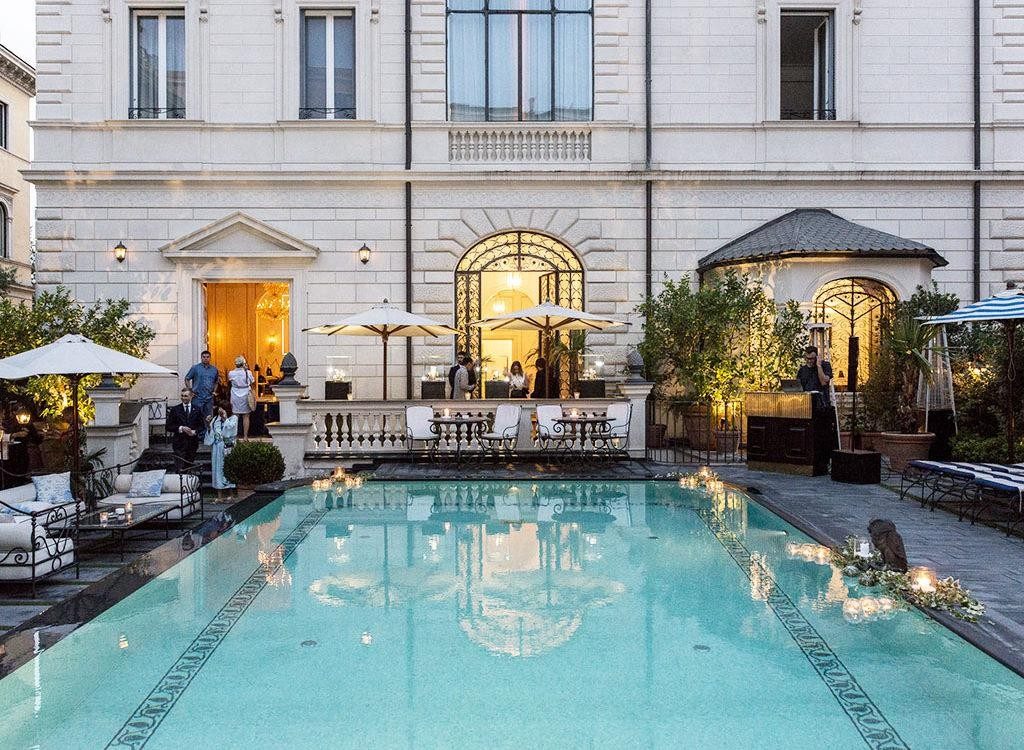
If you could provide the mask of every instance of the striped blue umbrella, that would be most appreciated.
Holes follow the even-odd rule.
[[[1002,322],[1005,328],[1007,353],[1007,371],[1006,376],[1008,392],[1006,411],[1008,450],[1008,463],[1015,463],[1015,451],[1016,433],[1015,414],[1013,409],[1015,372],[1013,366],[1015,329],[1018,323],[1024,319],[1024,289],[1010,289],[942,316],[938,316],[922,321],[922,325],[936,325],[973,322]]]
[[[972,322],[1001,321],[1011,321],[1024,320],[1024,289],[1010,289],[942,316],[933,317],[921,322],[926,325],[933,325]]]

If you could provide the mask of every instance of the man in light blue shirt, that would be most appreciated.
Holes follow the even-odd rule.
[[[185,376],[185,384],[194,391],[196,405],[204,416],[208,417],[212,415],[214,393],[219,382],[219,372],[216,366],[211,364],[211,352],[206,350],[201,353],[201,362],[192,366]]]

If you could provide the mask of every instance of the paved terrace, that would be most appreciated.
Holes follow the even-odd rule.
[[[863,486],[834,483],[827,477],[808,478],[748,470],[741,466],[714,468],[722,479],[737,485],[752,488],[757,501],[822,543],[835,547],[851,534],[867,535],[867,525],[873,518],[889,518],[895,523],[904,540],[910,564],[930,566],[940,577],[951,576],[959,579],[988,609],[978,624],[966,623],[941,614],[935,618],[1019,673],[1024,674],[1024,539],[1006,536],[1003,531],[978,524],[973,526],[967,521],[959,522],[954,514],[941,510],[922,509],[918,502],[900,499],[898,492],[883,486]]]

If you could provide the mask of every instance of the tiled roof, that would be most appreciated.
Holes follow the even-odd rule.
[[[775,219],[730,242],[699,260],[698,267],[702,270],[722,266],[792,257],[812,257],[831,256],[885,258],[926,258],[936,266],[945,266],[948,262],[933,249],[923,244],[848,221],[825,209],[808,208],[794,210]]]

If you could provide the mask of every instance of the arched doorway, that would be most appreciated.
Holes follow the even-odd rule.
[[[489,371],[506,371],[515,359],[527,366],[530,353],[538,348],[539,336],[528,332],[484,332],[471,326],[471,322],[490,316],[514,311],[547,301],[582,311],[584,302],[584,278],[582,263],[572,250],[554,238],[534,232],[514,231],[491,236],[474,245],[461,259],[455,273],[455,326],[459,331],[456,349],[469,352],[474,359],[485,358]]]
[[[858,363],[858,383],[863,384],[870,376],[870,369],[879,346],[880,322],[896,301],[895,293],[884,283],[868,278],[842,278],[830,282],[819,288],[814,297],[814,321],[831,324],[834,380],[836,386],[845,389],[848,385],[847,375],[850,337],[858,336],[860,344]]]

